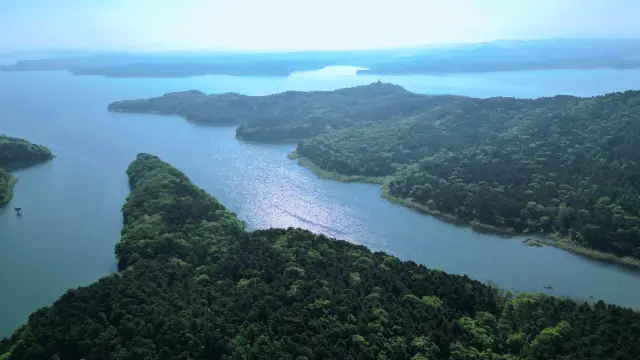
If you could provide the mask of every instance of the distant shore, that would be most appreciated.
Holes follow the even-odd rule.
[[[370,177],[355,175],[345,175],[322,169],[306,157],[299,156],[294,149],[287,157],[300,165],[307,168],[319,178],[343,182],[358,182],[382,185],[381,196],[392,203],[406,207],[423,214],[432,216],[438,219],[454,225],[471,227],[475,231],[483,233],[505,237],[524,236],[528,234],[519,234],[514,231],[475,221],[466,221],[454,215],[431,209],[424,205],[408,199],[396,197],[390,194],[388,190],[388,183],[392,177]],[[525,239],[525,242],[533,246],[548,245],[595,260],[616,264],[640,270],[640,259],[627,256],[621,257],[581,245],[569,239],[563,238],[553,234],[552,238],[539,238]]]

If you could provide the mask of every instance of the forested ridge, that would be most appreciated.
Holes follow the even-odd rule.
[[[16,181],[11,171],[25,168],[51,159],[53,156],[50,150],[44,146],[31,143],[25,140],[0,134],[0,206],[4,205],[10,201],[12,196],[12,188]]]
[[[433,96],[414,94],[396,85],[378,82],[367,85],[328,91],[314,91],[310,92],[290,91],[264,96],[250,96],[231,93],[208,95],[196,90],[170,93],[156,98],[120,101],[112,103],[108,106],[109,111],[178,115],[195,122],[216,125],[239,125],[236,132],[238,138],[257,141],[277,141],[308,138],[321,134],[363,123],[373,123],[415,114],[432,107],[455,102],[464,97],[443,95]]]
[[[184,174],[152,155],[140,154],[127,170],[131,191],[123,208],[124,227],[116,251],[119,272],[86,287],[70,290],[51,306],[40,309],[13,336],[0,342],[0,359],[299,359],[598,359],[637,359],[640,355],[640,317],[637,312],[600,302],[592,304],[538,294],[501,295],[496,289],[463,276],[451,275],[359,246],[297,229],[272,229],[246,232],[243,223],[213,198],[192,184]]]
[[[433,108],[418,115],[378,124],[348,128],[299,142],[296,153],[310,160],[322,169],[342,174],[377,177],[384,176],[393,177],[386,187],[391,196],[410,200],[432,211],[453,215],[465,221],[489,224],[514,233],[557,233],[585,246],[620,255],[640,256],[640,91],[629,91],[588,98],[561,96],[531,100],[507,98],[467,99]]]
[[[365,69],[358,70],[357,74],[443,74],[543,70],[568,69],[633,69],[639,66],[637,55],[640,51],[640,42],[635,39],[620,39],[616,40],[602,39],[549,39],[537,41],[502,40],[470,46],[455,47],[426,54],[422,53],[399,57],[372,64]]]

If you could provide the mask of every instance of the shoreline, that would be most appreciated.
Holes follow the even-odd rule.
[[[505,237],[512,237],[518,235],[514,232],[476,221],[466,221],[454,215],[443,213],[439,211],[430,209],[423,205],[404,198],[399,198],[389,194],[387,184],[394,176],[376,177],[371,177],[356,175],[343,175],[335,172],[324,170],[307,158],[300,156],[294,150],[286,156],[302,166],[308,169],[318,177],[322,179],[344,182],[356,182],[381,185],[381,197],[390,202],[410,209],[425,215],[429,215],[453,225],[466,227],[470,227],[476,231],[482,233]]]
[[[521,236],[522,237],[539,235],[541,234],[520,234],[508,229],[503,229],[495,226],[474,221],[467,221],[453,215],[434,210],[408,199],[398,198],[388,193],[388,182],[391,176],[383,177],[350,176],[324,170],[307,158],[299,156],[294,150],[286,156],[301,166],[306,167],[319,178],[343,182],[357,182],[381,185],[381,197],[390,202],[410,209],[425,215],[432,216],[447,223],[458,226],[470,227],[476,232],[510,238]],[[640,259],[628,256],[621,257],[584,246],[566,238],[560,238],[558,234],[549,234],[550,238],[526,238],[522,241],[530,246],[547,245],[594,260],[640,270]]]
[[[0,207],[4,207],[6,205],[12,200],[13,196],[13,189],[17,182],[17,178],[12,174],[10,174],[11,178],[11,179],[6,190],[0,199]]]
[[[11,170],[7,172],[11,178],[6,189],[0,189],[1,193],[0,194],[0,207],[6,206],[13,198],[13,192],[14,188],[18,181],[18,179],[13,173],[16,171],[24,170],[35,166],[40,165],[52,160],[56,157],[46,145],[45,148],[49,151],[50,155],[45,159],[33,164],[21,164],[14,166]]]
[[[405,207],[425,215],[431,216],[453,225],[464,227],[470,227],[475,231],[480,233],[494,235],[509,238],[520,235],[507,229],[503,229],[495,226],[479,222],[474,220],[470,221],[464,220],[454,215],[434,210],[408,199],[396,197],[389,193],[387,184],[383,184],[381,193],[381,197],[392,203]]]
[[[258,140],[246,139],[236,133],[235,138],[237,141],[242,142],[249,144],[264,145],[295,145],[302,139],[290,138],[292,139],[273,140],[275,141]],[[231,125],[237,129],[239,127],[236,125]]]
[[[532,242],[544,245],[552,246],[557,248],[563,250],[586,257],[593,260],[601,261],[607,263],[613,263],[638,270],[640,270],[640,259],[628,256],[620,257],[613,254],[600,251],[592,248],[586,247],[566,238],[559,238],[555,239],[532,239]]]
[[[297,154],[296,150],[294,150],[287,155],[288,159],[296,161],[300,165],[308,169],[319,178],[328,180],[332,180],[342,182],[357,182],[380,185],[384,185],[389,179],[389,177],[369,177],[357,175],[344,175],[334,172],[322,169],[310,160]]]

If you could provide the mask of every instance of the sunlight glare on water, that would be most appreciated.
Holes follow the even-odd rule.
[[[108,113],[105,108],[110,101],[155,96],[172,91],[199,89],[208,93],[229,92],[267,94],[280,90],[328,90],[378,81],[377,77],[351,76],[294,76],[287,78],[266,78],[207,76],[184,79],[112,79],[90,76],[75,76],[60,72],[0,73],[0,131],[51,147],[57,157],[51,162],[19,172],[14,200],[0,213],[0,336],[6,335],[26,320],[29,313],[52,302],[69,288],[85,285],[115,270],[114,247],[119,238],[122,224],[121,208],[128,193],[125,169],[140,151],[154,154],[178,168],[241,218],[253,229],[273,227],[298,227],[361,244],[452,273],[463,274],[484,281],[491,281],[507,289],[542,291],[545,286],[553,286],[549,293],[587,299],[594,298],[640,309],[640,274],[612,265],[606,265],[549,247],[534,248],[523,245],[520,241],[475,233],[467,228],[459,228],[384,201],[378,186],[367,184],[350,184],[318,179],[309,171],[286,158],[295,144],[267,145],[236,141],[234,128],[198,126],[176,117]],[[640,70],[626,72],[567,72],[494,74],[447,77],[382,77],[382,81],[392,81],[415,91],[434,93],[446,92],[478,96],[542,96],[563,92],[591,95],[618,89],[639,88]],[[23,207],[24,214],[20,219],[10,210],[15,206]]]

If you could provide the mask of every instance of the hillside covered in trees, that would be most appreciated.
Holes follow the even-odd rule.
[[[25,140],[0,134],[0,206],[4,205],[10,201],[12,197],[12,188],[16,181],[11,171],[25,168],[40,163],[44,162],[52,158],[53,156],[50,150],[44,146],[31,143]]]
[[[441,214],[461,221],[485,224],[509,233],[555,233],[580,245],[618,255],[640,256],[640,171],[638,167],[640,123],[640,92],[632,91],[588,98],[563,96],[535,99],[496,98],[480,99],[447,95],[422,95],[409,92],[398,85],[379,83],[330,91],[288,92],[266,96],[248,96],[236,94],[206,95],[198,91],[171,93],[158,98],[114,102],[108,106],[113,111],[176,114],[193,121],[209,124],[238,124],[237,137],[248,140],[273,141],[301,139],[295,152],[323,170],[354,177],[384,177],[392,179],[385,187],[387,195],[421,208],[432,214]]]
[[[118,112],[151,113],[182,116],[188,120],[208,125],[239,125],[236,136],[241,139],[266,142],[308,138],[335,130],[363,123],[373,123],[415,114],[438,105],[455,102],[464,97],[452,96],[430,96],[411,93],[400,86],[378,82],[368,85],[329,91],[317,91],[309,92],[291,91],[265,96],[250,96],[231,93],[208,95],[196,90],[171,93],[155,98],[119,101],[109,104],[108,110]]]
[[[467,99],[434,108],[417,115],[371,126],[352,127],[300,142],[295,152],[325,170],[343,174],[375,177],[388,176],[393,177],[386,187],[387,195],[409,200],[433,212],[448,214],[469,222],[478,222],[495,226],[513,233],[558,233],[580,244],[611,253],[640,257],[640,92],[629,91],[588,98],[561,96],[529,100],[507,98]]]
[[[640,355],[640,313],[600,302],[591,304],[537,294],[501,295],[496,289],[462,276],[450,275],[359,246],[297,229],[273,229],[245,232],[243,223],[207,193],[193,185],[184,174],[152,155],[140,154],[127,170],[131,191],[123,208],[124,227],[116,251],[119,272],[86,287],[70,290],[51,306],[32,313],[27,324],[0,342],[0,359],[110,359],[396,359],[637,359]]]

